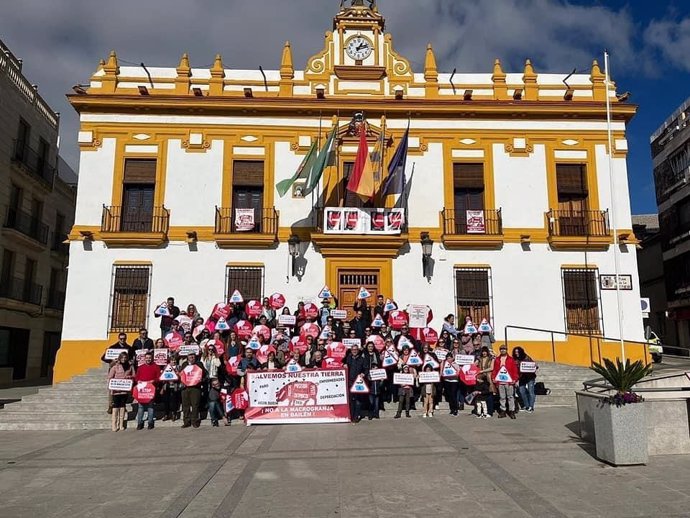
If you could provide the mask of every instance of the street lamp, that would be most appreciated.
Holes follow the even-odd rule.
[[[431,259],[433,248],[433,242],[430,238],[428,232],[422,232],[420,235],[422,249],[422,253],[423,275],[428,279],[430,279],[432,275],[432,264]]]
[[[298,236],[293,234],[288,238],[289,254],[292,259],[292,276],[296,276],[296,259],[300,254],[299,246],[301,241]]]

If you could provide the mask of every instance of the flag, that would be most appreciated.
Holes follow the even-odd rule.
[[[287,193],[295,182],[299,179],[305,178],[309,174],[317,156],[317,140],[315,140],[306,156],[305,156],[303,160],[293,177],[277,183],[276,188],[281,198]]]
[[[368,145],[367,148],[367,159],[356,190],[350,189],[348,183],[348,189],[357,194],[365,202],[373,198],[375,192],[376,184],[381,182],[381,165],[383,153],[383,144],[384,134],[382,130],[381,136],[378,140],[372,153],[368,153]],[[351,176],[351,181],[354,176]]]
[[[396,202],[394,208],[403,208],[407,211],[408,204],[414,173],[414,164],[408,181],[405,174],[402,175],[403,179],[403,192]]]
[[[332,145],[338,129],[337,124],[336,124],[330,134],[326,143],[319,153],[311,168],[304,193],[305,195],[309,194],[317,187],[329,159]]]
[[[355,193],[367,200],[373,195],[373,174],[368,178],[364,177],[365,172],[369,159],[368,143],[366,137],[366,130],[363,124],[360,127],[360,141],[352,173],[351,174],[346,189],[351,192]]]
[[[404,190],[404,178],[408,149],[409,125],[388,167],[388,176],[381,191],[383,195],[398,194],[402,194]]]

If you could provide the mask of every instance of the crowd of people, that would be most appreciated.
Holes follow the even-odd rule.
[[[509,356],[506,344],[501,344],[496,356],[492,329],[485,318],[476,326],[468,316],[462,326],[456,326],[453,314],[445,316],[440,334],[429,328],[411,328],[406,313],[380,295],[371,307],[366,297],[358,298],[352,309],[355,318],[346,321],[335,297],[323,297],[320,307],[312,303],[299,302],[295,312],[289,310],[282,295],[275,294],[260,301],[243,301],[236,291],[233,297],[241,301],[216,304],[207,317],[202,317],[193,303],[181,311],[172,297],[156,309],[155,315],[160,321],[160,338],[152,339],[144,328],[130,346],[125,332],[104,354],[102,360],[109,364],[108,376],[110,393],[108,413],[112,414],[112,431],[118,431],[126,427],[126,404],[133,398],[137,405],[137,429],[149,428],[154,429],[156,406],[162,407],[164,421],[182,419],[182,428],[198,427],[205,414],[214,426],[230,425],[233,419],[242,418],[243,406],[233,402],[235,393],[245,389],[247,371],[321,369],[346,366],[349,384],[367,383],[366,395],[350,390],[351,421],[356,424],[363,418],[378,419],[382,410],[395,410],[395,418],[411,417],[411,410],[420,410],[423,418],[433,417],[445,397],[451,415],[456,416],[467,407],[478,418],[516,418],[517,411],[534,412],[537,366],[521,347],[515,347]],[[408,384],[394,384],[395,372],[412,375]],[[439,373],[434,382],[424,382],[420,373]],[[385,379],[372,379],[372,371],[386,370]],[[130,387],[119,385],[109,380],[131,380]]]

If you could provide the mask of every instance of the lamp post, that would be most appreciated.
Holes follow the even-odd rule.
[[[428,232],[422,232],[420,235],[422,250],[422,255],[423,275],[428,279],[430,279],[432,275],[431,268],[431,259],[433,248],[433,240],[430,239]]]
[[[288,238],[289,254],[291,257],[291,269],[293,278],[296,274],[296,259],[300,254],[299,246],[301,241],[299,237],[293,234]]]

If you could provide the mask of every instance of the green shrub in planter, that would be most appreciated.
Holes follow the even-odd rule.
[[[603,378],[617,393],[610,397],[608,402],[617,406],[621,406],[630,403],[637,403],[643,401],[642,397],[632,391],[632,387],[645,377],[652,373],[652,366],[646,366],[639,360],[631,364],[629,359],[624,363],[617,358],[615,363],[609,359],[604,359],[604,365],[594,362],[592,369]]]

